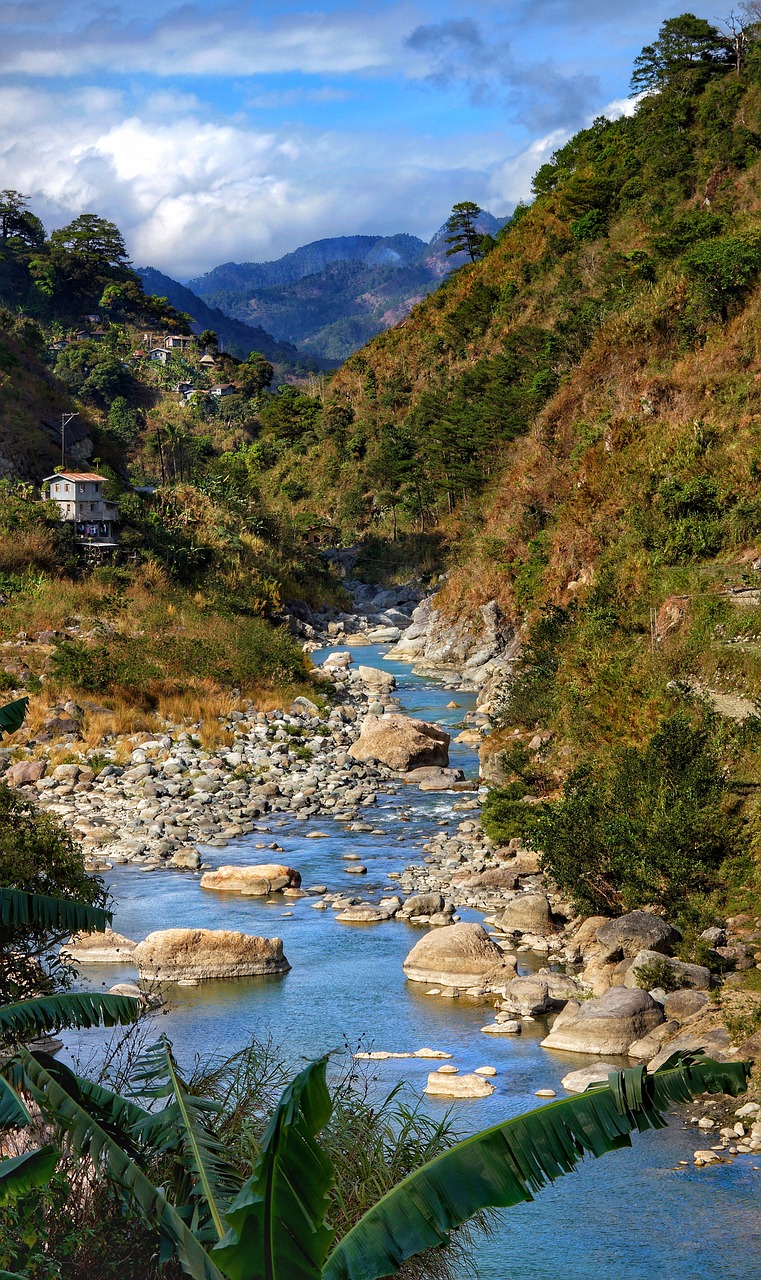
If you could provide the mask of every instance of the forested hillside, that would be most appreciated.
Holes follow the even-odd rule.
[[[744,715],[759,695],[761,618],[759,591],[729,592],[760,586],[754,564],[761,552],[761,327],[761,45],[750,40],[738,75],[733,52],[710,25],[689,16],[669,21],[639,62],[637,88],[648,88],[633,116],[597,120],[560,149],[535,177],[536,201],[518,212],[486,257],[459,270],[403,324],[380,336],[347,362],[331,382],[321,414],[307,419],[299,408],[267,431],[277,457],[264,482],[270,493],[287,483],[305,508],[338,514],[346,530],[426,532],[449,539],[452,571],[438,603],[453,615],[477,617],[477,607],[493,597],[524,638],[523,656],[496,720],[505,730],[543,728],[555,734],[556,747],[538,772],[513,759],[506,776],[525,769],[516,795],[552,789],[584,753],[647,741],[662,715],[727,694],[731,715]],[[759,775],[752,715],[732,749],[750,795]]]

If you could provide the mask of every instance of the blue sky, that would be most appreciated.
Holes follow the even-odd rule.
[[[0,1],[0,186],[24,190],[50,230],[86,210],[117,221],[136,265],[152,265],[184,280],[223,261],[268,260],[311,240],[334,234],[410,232],[429,239],[457,200],[472,199],[501,216],[529,195],[531,174],[565,138],[600,114],[626,111],[630,67],[636,54],[681,7],[650,0],[635,4],[606,0],[406,0],[401,3],[235,3],[158,0],[142,5],[76,0]],[[691,10],[714,21],[712,6],[696,4]]]

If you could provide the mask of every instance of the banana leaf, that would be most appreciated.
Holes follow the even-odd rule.
[[[12,1158],[0,1160],[0,1207],[4,1206],[17,1196],[46,1185],[54,1173],[60,1153],[53,1145],[47,1145]]]
[[[126,1199],[152,1227],[159,1229],[163,1236],[172,1246],[185,1271],[196,1280],[226,1280],[161,1190],[154,1185],[118,1143],[82,1104],[67,1091],[35,1055],[22,1048],[16,1056],[16,1061],[23,1071],[25,1088],[47,1117],[64,1131],[69,1145],[76,1154],[89,1156],[96,1168],[102,1167],[121,1189]]]
[[[318,1145],[315,1136],[331,1117],[332,1105],[325,1079],[326,1057],[309,1065],[287,1087],[265,1133],[254,1171],[224,1217],[229,1229],[222,1241],[213,1248],[212,1254],[230,1280],[320,1280],[323,1264],[334,1234],[325,1223],[329,1189],[333,1181],[333,1164]]]
[[[0,738],[7,734],[13,734],[22,726],[30,699],[26,696],[0,707]]]
[[[92,992],[67,992],[29,999],[0,1006],[0,1040],[21,1040],[52,1033],[65,1028],[90,1028],[102,1025],[108,1027],[135,1022],[142,1008],[142,1002],[135,997]]]
[[[25,1127],[31,1121],[31,1116],[21,1098],[7,1080],[0,1076],[0,1130]]]
[[[83,930],[104,931],[112,919],[112,912],[74,901],[0,886],[0,927],[31,927],[52,930],[63,930],[73,933]]]
[[[200,1212],[198,1234],[205,1239],[205,1227],[209,1219],[214,1233],[212,1238],[219,1240],[226,1234],[221,1217],[241,1188],[241,1178],[235,1166],[227,1159],[225,1146],[213,1129],[213,1119],[222,1111],[219,1103],[193,1094],[182,1077],[173,1055],[170,1042],[163,1034],[157,1043],[146,1050],[131,1077],[139,1096],[168,1100],[160,1111],[146,1113],[146,1118],[135,1127],[134,1132],[155,1149],[176,1156],[178,1190],[181,1200],[190,1200]]]
[[[572,1170],[585,1154],[596,1156],[631,1144],[630,1132],[664,1127],[667,1107],[706,1092],[740,1094],[746,1087],[748,1068],[744,1063],[719,1063],[703,1058],[675,1055],[657,1072],[649,1077],[642,1066],[610,1074],[607,1084],[521,1115],[468,1138],[406,1177],[371,1208],[334,1248],[323,1267],[323,1280],[379,1280],[395,1273],[410,1258],[428,1248],[447,1243],[450,1232],[485,1207],[505,1207],[529,1200],[547,1183]],[[292,1272],[292,1280],[310,1273]]]

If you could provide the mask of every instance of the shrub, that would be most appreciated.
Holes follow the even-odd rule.
[[[737,827],[723,804],[727,786],[711,723],[693,725],[683,712],[665,719],[644,747],[621,750],[608,765],[583,764],[568,778],[561,799],[541,805],[529,841],[542,852],[542,868],[574,902],[579,911],[615,913],[655,904],[675,912],[688,894],[711,891],[723,860],[730,854]]]
[[[107,894],[101,881],[85,873],[83,855],[65,830],[52,816],[39,813],[34,805],[6,786],[0,783],[0,885],[29,892],[75,900],[101,908],[107,904]],[[0,930],[0,1003],[11,1002],[50,990],[67,982],[68,971],[58,958],[58,948],[67,935],[46,927],[2,926]]]
[[[679,989],[683,984],[675,969],[669,964],[668,960],[664,957],[639,966],[635,970],[636,981],[639,988],[648,991],[659,988],[669,992]]]

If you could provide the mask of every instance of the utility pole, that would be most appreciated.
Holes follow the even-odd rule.
[[[62,467],[65,467],[65,429],[74,417],[80,416],[78,412],[72,412],[68,413],[62,413],[61,418],[61,461]]]

